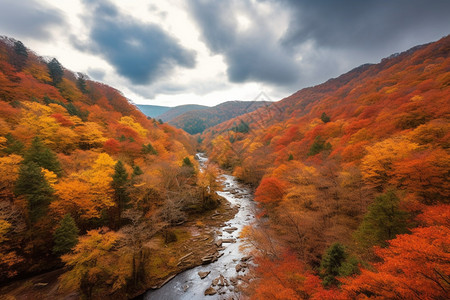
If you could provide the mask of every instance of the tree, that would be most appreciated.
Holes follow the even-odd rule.
[[[115,207],[112,209],[115,211],[114,218],[114,227],[117,228],[121,226],[121,215],[124,210],[128,208],[128,204],[130,199],[127,190],[128,174],[122,162],[119,160],[114,167],[115,171],[112,177],[111,187],[113,188]]]
[[[320,284],[320,279],[316,276],[307,271],[305,267],[294,255],[285,253],[280,259],[273,260],[263,257],[256,257],[257,266],[255,271],[257,275],[255,280],[250,281],[248,291],[251,295],[251,299],[259,300],[272,299],[284,299],[288,300],[309,299],[321,299],[313,296],[323,292],[323,288]]]
[[[87,77],[88,76],[82,73],[78,72],[77,75],[77,83],[76,81],[77,86],[83,94],[87,94],[88,92],[86,81]]]
[[[14,44],[14,54],[15,54],[12,59],[12,63],[19,72],[23,69],[27,61],[28,57],[28,52],[26,48],[21,41],[15,41]]]
[[[307,156],[313,156],[325,150],[330,150],[332,147],[330,143],[328,142],[326,143],[324,139],[319,135],[317,135],[307,154]]]
[[[337,285],[338,283],[336,277],[340,275],[340,270],[348,255],[345,250],[344,246],[339,243],[333,243],[327,250],[325,254],[322,258],[321,265],[320,267],[322,272],[323,284],[325,286]]]
[[[396,137],[384,140],[366,148],[367,153],[361,162],[361,170],[363,177],[367,184],[375,188],[381,192],[391,176],[392,172],[393,163],[409,156],[411,152],[418,148],[419,144],[412,143],[405,139]]]
[[[56,58],[53,58],[47,65],[49,72],[50,75],[52,79],[53,85],[55,85],[55,86],[60,83],[61,83],[64,73],[62,65],[59,62]]]
[[[375,198],[375,201],[369,206],[368,211],[359,227],[354,235],[359,245],[365,249],[375,245],[386,246],[387,242],[386,241],[394,238],[398,234],[406,233],[408,231],[407,227],[408,213],[400,209],[399,203],[400,201],[393,191],[390,191]]]
[[[266,204],[276,203],[282,200],[286,192],[286,184],[277,178],[275,177],[265,177],[261,182],[255,192],[255,201]]]
[[[327,123],[330,122],[330,118],[324,111],[321,116],[321,119],[323,123]]]
[[[15,194],[18,196],[23,196],[27,202],[29,216],[28,225],[30,226],[35,223],[41,218],[47,214],[48,207],[53,198],[53,190],[47,181],[41,168],[35,163],[31,161],[23,163],[20,168],[18,178],[15,187]]]
[[[447,299],[450,291],[450,265],[449,250],[450,232],[447,213],[447,224],[437,225],[413,229],[411,234],[402,234],[389,242],[389,248],[376,248],[376,253],[382,261],[374,265],[375,270],[363,269],[360,276],[343,280],[347,299],[367,299],[367,297],[377,299]],[[358,298],[358,295],[364,295],[365,298]]]
[[[145,154],[157,155],[158,153],[154,148],[151,143],[146,144],[148,145],[143,145],[142,152]]]
[[[76,225],[75,221],[70,214],[66,214],[60,222],[53,235],[54,239],[54,243],[53,252],[59,255],[65,254],[69,252],[76,245],[78,241],[78,234],[79,230]]]
[[[49,148],[44,145],[39,137],[35,137],[32,142],[30,147],[25,154],[24,159],[24,163],[32,162],[36,164],[41,167],[53,172],[56,174],[61,175],[62,170],[59,162],[56,156]]]
[[[5,136],[6,139],[5,148],[1,149],[1,151],[7,154],[16,154],[20,155],[23,153],[24,147],[23,143],[13,137],[11,133],[7,133]]]
[[[115,248],[121,236],[117,233],[104,228],[99,229],[88,231],[86,235],[79,238],[78,244],[74,247],[73,252],[62,256],[62,259],[71,269],[62,276],[62,287],[68,290],[79,289],[87,299],[97,299],[106,288],[110,293],[120,289],[125,286],[127,280],[131,275],[131,263],[127,264],[125,260],[129,257]]]
[[[193,165],[189,158],[190,157],[185,157],[183,160],[183,166],[189,167],[193,167]]]

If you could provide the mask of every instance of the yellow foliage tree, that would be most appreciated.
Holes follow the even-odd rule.
[[[395,137],[384,140],[366,148],[367,153],[362,160],[361,167],[363,178],[367,184],[381,191],[384,185],[388,182],[391,169],[394,162],[410,155],[410,153],[419,147],[419,145],[411,142],[401,137]]]
[[[140,136],[145,137],[147,136],[148,130],[142,127],[141,124],[137,123],[132,117],[128,116],[125,116],[121,118],[119,122],[120,124],[128,126],[136,131]]]
[[[106,293],[110,294],[117,291],[126,285],[127,279],[131,277],[132,267],[130,257],[118,249],[116,247],[121,237],[119,233],[104,228],[100,229],[88,231],[86,235],[79,238],[79,242],[75,247],[72,254],[62,255],[62,259],[71,269],[61,277],[61,285],[63,289],[70,290],[80,289],[87,299],[97,298]]]

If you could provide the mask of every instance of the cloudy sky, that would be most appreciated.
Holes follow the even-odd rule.
[[[173,106],[190,103],[213,105],[230,100],[251,100],[263,90],[273,100],[279,100],[302,88],[326,81],[364,63],[377,63],[382,58],[420,44],[431,42],[450,34],[450,1],[446,0],[215,0],[25,0],[0,0],[0,33],[17,39],[42,56],[55,57],[67,68],[73,71],[86,73],[92,79],[106,83],[120,90],[135,103]]]

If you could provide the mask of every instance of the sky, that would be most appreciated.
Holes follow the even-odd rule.
[[[305,87],[316,85],[338,76],[364,63],[376,63],[394,53],[405,51],[414,46],[435,41],[450,34],[450,0],[213,0],[0,0],[0,34],[22,41],[27,47],[46,58],[56,58],[66,69],[87,74],[93,80],[103,82],[119,90],[134,103],[170,106],[195,103],[211,106],[230,100],[251,101],[262,92],[270,96],[268,100],[277,101]]]

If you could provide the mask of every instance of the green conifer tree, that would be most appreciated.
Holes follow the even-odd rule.
[[[53,58],[47,65],[49,72],[50,75],[52,79],[53,85],[55,85],[59,84],[62,80],[64,73],[62,65],[59,62],[56,58]]]
[[[337,285],[338,283],[336,277],[340,275],[340,269],[343,264],[348,256],[343,245],[339,243],[333,243],[327,250],[321,261],[321,267],[323,282],[323,286]]]
[[[116,205],[114,209],[115,213],[113,215],[113,222],[112,228],[118,229],[121,225],[121,214],[124,210],[128,208],[129,198],[127,188],[128,178],[128,174],[122,162],[119,160],[115,166],[115,171],[112,177],[113,180],[111,184],[114,192],[114,200]]]
[[[58,175],[61,175],[62,170],[59,162],[54,152],[53,152],[46,146],[42,142],[39,137],[35,137],[32,142],[30,147],[25,154],[24,159],[24,163],[33,162],[39,166],[55,173]]]
[[[53,235],[54,241],[53,253],[60,255],[68,253],[78,242],[78,236],[79,230],[76,225],[75,221],[70,214],[66,214],[60,222]]]
[[[53,190],[47,181],[42,171],[41,167],[32,161],[29,161],[22,164],[19,171],[19,176],[16,182],[15,193],[18,196],[23,196],[27,202],[29,217],[28,224],[29,226],[36,223],[41,218],[47,214],[48,207],[53,197]]]
[[[355,233],[354,236],[359,246],[365,249],[369,248],[375,245],[386,246],[386,241],[395,238],[397,234],[407,233],[408,231],[407,227],[408,213],[400,209],[399,204],[400,201],[393,191],[390,191],[375,198],[375,201],[369,206],[368,211],[359,227]]]

